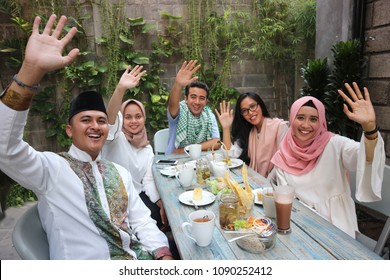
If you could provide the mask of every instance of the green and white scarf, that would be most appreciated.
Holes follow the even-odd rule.
[[[136,254],[138,259],[153,259],[153,256],[144,250],[141,244],[132,231],[124,222],[125,217],[127,217],[128,201],[127,193],[121,177],[118,171],[112,162],[105,160],[97,161],[98,169],[102,175],[105,192],[109,206],[110,212],[109,218],[101,205],[99,194],[97,189],[96,180],[93,174],[92,167],[90,163],[77,160],[66,153],[59,153],[63,157],[69,162],[70,166],[83,183],[86,204],[89,216],[98,230],[100,235],[106,240],[109,250],[111,259],[133,259],[133,256],[123,249],[119,229],[125,230],[130,235],[131,239],[130,247]]]
[[[175,146],[177,148],[181,148],[191,144],[201,143],[212,138],[212,117],[213,111],[207,106],[205,106],[199,117],[195,117],[191,112],[188,107],[184,100],[180,102],[180,114],[176,133]]]

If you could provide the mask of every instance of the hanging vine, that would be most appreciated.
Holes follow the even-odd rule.
[[[197,59],[202,66],[200,75],[201,79],[209,85],[210,89],[210,106],[214,108],[221,99],[230,100],[234,102],[238,95],[236,90],[229,86],[229,80],[231,76],[231,63],[239,57],[237,53],[241,49],[240,44],[240,37],[246,23],[248,12],[236,10],[235,12],[230,5],[226,5],[223,10],[222,14],[218,14],[215,1],[209,0],[191,0],[189,4],[189,9],[190,19],[188,23],[190,32],[187,34],[188,42],[192,42],[189,46],[191,57],[188,59]]]
[[[120,52],[121,40],[119,35],[123,34],[125,27],[125,18],[124,14],[125,8],[125,0],[119,0],[115,2],[107,0],[100,1],[101,7],[100,11],[102,23],[102,29],[104,32],[101,39],[100,44],[107,46],[105,49],[107,61],[106,62],[107,67],[106,80],[106,94],[111,94],[114,90],[119,79],[118,74],[119,69],[120,71]]]
[[[147,53],[135,50],[134,41],[143,39],[151,28],[142,18],[127,18],[125,14],[127,1],[123,0],[112,1],[108,0],[74,1],[71,11],[65,9],[61,0],[34,0],[30,8],[34,14],[41,14],[45,23],[45,15],[52,13],[67,14],[71,24],[77,26],[79,32],[72,42],[73,47],[80,47],[80,57],[71,65],[62,70],[47,76],[62,84],[56,87],[55,93],[65,101],[63,108],[58,107],[54,112],[59,116],[67,110],[72,93],[88,89],[95,89],[108,96],[113,92],[121,73],[126,65],[143,64],[148,71],[139,87],[127,93],[130,98],[140,93],[139,99],[145,102],[154,119],[149,120],[152,131],[166,125],[165,102],[168,95],[167,86],[161,82],[160,77],[163,72],[161,61],[172,55],[183,54],[185,59],[197,59],[202,66],[199,77],[209,85],[211,91],[210,105],[216,108],[218,102],[224,99],[234,102],[239,93],[231,86],[231,76],[232,62],[251,58],[275,60],[284,57],[293,58],[297,56],[299,43],[307,39],[311,32],[302,35],[303,18],[307,22],[312,23],[313,6],[314,0],[252,0],[252,7],[248,1],[227,1],[217,2],[213,0],[188,0],[189,18],[176,24],[181,18],[166,14],[172,24],[164,26],[167,36],[158,35]],[[90,14],[83,11],[91,7],[99,9],[100,17],[94,18],[93,24],[100,23],[101,27],[97,26],[94,30],[102,30],[103,34],[91,43],[83,28],[83,24],[92,24]],[[23,54],[15,57],[7,63],[16,68],[21,65]],[[14,17],[15,23],[24,29],[32,19],[24,20],[20,17]],[[19,41],[20,45],[15,47],[19,52],[24,50],[26,36]],[[312,6],[304,12],[307,17],[302,17],[302,8],[308,3]],[[12,4],[16,1],[4,0]]]
[[[190,38],[191,45],[189,46],[191,59],[195,59],[199,61],[203,61],[203,56],[202,54],[203,50],[201,26],[203,24],[201,23],[202,19],[201,17],[202,15],[200,7],[203,1],[201,0],[190,0],[189,6],[190,14],[190,30],[191,30],[189,38]]]

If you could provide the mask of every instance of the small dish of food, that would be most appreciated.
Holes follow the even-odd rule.
[[[275,223],[273,223],[271,219],[264,217],[260,218],[256,218],[252,216],[245,220],[236,220],[234,223],[236,235],[244,237],[235,240],[236,244],[242,249],[252,253],[262,253],[271,250],[275,245],[277,233],[277,228]]]

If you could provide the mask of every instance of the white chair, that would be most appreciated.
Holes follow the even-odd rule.
[[[20,217],[15,226],[12,235],[12,241],[15,248],[21,259],[26,260],[50,260],[49,246],[46,233],[43,229],[41,223],[37,207],[37,203],[29,209]]]
[[[170,128],[166,128],[158,131],[154,134],[154,140],[153,138],[154,147],[154,151],[155,155],[161,154],[165,154],[165,151],[168,145],[169,129]]]
[[[381,213],[387,217],[387,219],[380,235],[377,242],[376,241],[365,235],[361,233],[356,233],[356,239],[363,244],[385,259],[389,259],[389,248],[385,248],[387,240],[390,235],[390,166],[386,165],[384,170],[384,174],[382,186],[382,200],[374,202],[361,202],[356,200],[355,196],[356,174],[355,172],[351,172],[350,175],[351,188],[352,196],[357,204],[360,204],[366,207],[374,210]]]

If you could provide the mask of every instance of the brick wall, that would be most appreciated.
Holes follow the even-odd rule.
[[[365,84],[369,90],[371,98],[376,112],[377,122],[385,142],[386,158],[387,156],[386,164],[390,164],[390,104],[389,100],[390,88],[390,0],[366,0],[366,11],[363,50],[363,54],[367,62],[367,67],[364,79]],[[316,53],[316,58],[325,58],[332,59],[331,47],[336,43],[340,41],[345,41],[352,38],[352,24],[354,15],[354,11],[357,2],[352,0],[317,0]]]
[[[390,1],[386,0],[368,0],[366,10],[365,41],[364,50],[364,54],[368,64],[365,82],[370,92],[371,99],[375,107],[378,125],[381,129],[381,133],[384,138],[385,142],[386,157],[387,157],[386,163],[390,165],[390,104],[389,100],[390,88],[390,7]]]

